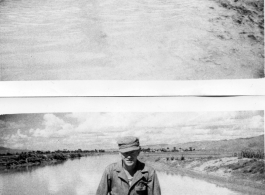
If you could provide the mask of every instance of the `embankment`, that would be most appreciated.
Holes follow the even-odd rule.
[[[165,156],[165,154],[160,154],[145,153],[140,156],[140,159],[153,167],[159,171],[164,171],[170,173],[174,173],[205,180],[209,182],[241,192],[245,194],[264,194],[265,186],[264,161],[265,160],[261,159],[239,158],[230,156],[226,157],[196,157],[192,158],[183,156],[183,158],[175,157],[177,156],[171,155]]]

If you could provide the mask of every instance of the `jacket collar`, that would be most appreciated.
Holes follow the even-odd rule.
[[[136,183],[142,178],[144,173],[148,172],[148,171],[144,163],[143,163],[138,160],[137,159],[136,169],[136,173],[134,175],[133,180],[131,186],[131,187]],[[115,167],[116,172],[118,172],[118,177],[122,179],[128,183],[129,183],[127,176],[122,165],[122,160],[118,162]]]

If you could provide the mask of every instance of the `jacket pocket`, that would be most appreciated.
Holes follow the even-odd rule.
[[[137,194],[146,194],[147,187],[147,183],[142,181],[140,181],[140,182],[136,184],[135,189],[135,190]]]
[[[146,186],[135,186],[135,190],[138,191],[145,191],[146,190]]]

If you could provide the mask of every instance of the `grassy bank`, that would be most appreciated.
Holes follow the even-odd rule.
[[[165,171],[170,173],[174,173],[186,175],[200,179],[203,179],[217,184],[229,188],[239,191],[242,191],[248,194],[261,194],[265,189],[264,159],[256,159],[250,158],[234,157],[232,153],[222,154],[214,153],[210,154],[206,152],[204,154],[199,152],[194,152],[185,154],[173,153],[142,153],[139,158],[159,171]]]

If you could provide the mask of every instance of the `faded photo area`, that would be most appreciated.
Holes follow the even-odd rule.
[[[0,192],[5,195],[24,194],[30,195],[37,194],[61,194],[70,195],[95,194],[103,173],[107,165],[121,160],[118,151],[117,139],[126,136],[136,136],[140,139],[141,152],[138,159],[156,170],[162,193],[167,195],[184,194],[220,194],[224,195],[237,194],[262,194],[264,190],[264,111],[256,111],[203,112],[108,112],[20,114],[0,115]]]
[[[179,0],[133,0],[129,1],[117,0],[89,0],[37,0],[0,0],[0,63],[0,81],[45,80],[182,80],[245,79],[260,78],[264,77],[264,0],[191,0],[187,1]]]

